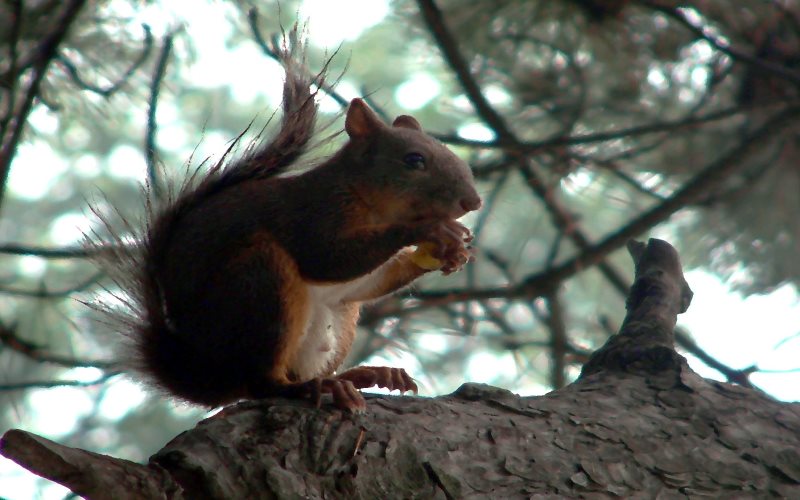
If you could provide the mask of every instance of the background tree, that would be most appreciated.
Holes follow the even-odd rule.
[[[347,98],[364,93],[387,117],[408,111],[472,162],[486,205],[470,222],[476,235],[476,263],[466,272],[448,278],[428,277],[415,290],[365,310],[363,336],[351,363],[377,356],[400,356],[430,393],[447,392],[464,380],[464,367],[482,351],[504,368],[495,383],[516,390],[562,386],[575,377],[588,352],[616,328],[630,277],[618,251],[628,238],[649,232],[671,237],[688,265],[711,270],[749,294],[798,283],[800,180],[796,164],[800,77],[800,7],[796,1],[698,1],[689,6],[666,1],[570,1],[438,2],[423,1],[390,3],[390,14],[341,46],[332,71],[347,69],[326,107],[333,118]],[[182,166],[215,155],[253,119],[262,125],[276,106],[281,74],[262,41],[292,23],[299,2],[259,3],[257,12],[239,3],[195,3],[191,12],[171,12],[166,5],[100,1],[28,2],[17,0],[0,4],[0,244],[0,298],[3,429],[29,420],[42,405],[35,392],[26,400],[24,389],[86,385],[84,393],[65,392],[69,406],[84,406],[62,442],[141,460],[200,415],[153,401],[141,402],[136,411],[112,410],[114,399],[142,397],[117,377],[110,334],[76,298],[90,301],[104,283],[79,244],[80,232],[97,223],[86,210],[88,198],[106,212],[112,204],[131,217],[141,213],[140,181],[162,186],[186,173]],[[748,386],[759,360],[743,370],[728,367],[698,347],[687,332],[678,331],[678,346],[734,381]],[[311,15],[310,37],[324,28],[323,2],[305,2],[301,15]],[[320,48],[308,55],[311,68],[319,68],[330,52]],[[336,3],[348,18],[367,7]],[[223,60],[209,49],[230,51]]]

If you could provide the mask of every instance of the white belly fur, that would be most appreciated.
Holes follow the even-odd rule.
[[[353,298],[364,295],[379,282],[384,271],[387,262],[372,272],[349,282],[322,285],[308,284],[309,300],[309,309],[307,319],[299,349],[299,353],[290,370],[301,380],[306,380],[319,376],[336,355],[338,344],[346,325],[341,324],[345,317],[340,310],[348,303],[353,302]]]

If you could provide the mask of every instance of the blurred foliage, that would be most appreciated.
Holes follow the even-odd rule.
[[[517,296],[446,301],[440,308],[425,302],[447,294],[508,288],[577,256],[585,249],[574,237],[576,230],[596,242],[673,196],[782,109],[798,105],[800,61],[800,8],[796,0],[697,1],[678,9],[675,2],[576,0],[553,2],[544,0],[460,1],[440,1],[443,16],[485,97],[504,119],[520,144],[510,145],[483,121],[411,1],[395,2],[384,19],[338,47],[311,46],[307,62],[317,71],[335,51],[329,75],[342,75],[338,90],[347,98],[365,94],[386,117],[409,112],[473,164],[487,207],[467,220],[476,230],[476,263],[453,277],[426,276],[409,297],[376,305],[365,313],[365,331],[349,362],[400,356],[429,394],[454,390],[471,364],[485,364],[484,352],[500,358],[502,368],[492,382],[523,392],[542,391],[557,382],[550,369],[557,358],[564,362],[567,379],[574,377],[587,351],[601,343],[623,316],[623,298],[596,266],[568,277],[547,290],[530,290]],[[87,1],[51,62],[15,154],[0,213],[0,242],[37,247],[79,249],[81,232],[98,225],[86,202],[107,213],[113,207],[134,220],[143,214],[140,184],[145,178],[144,143],[152,78],[165,35],[175,39],[158,101],[158,159],[167,178],[179,181],[188,167],[220,153],[250,122],[258,132],[279,104],[273,91],[281,71],[255,44],[244,2],[195,2],[191,8],[169,2]],[[686,264],[714,270],[748,293],[768,292],[784,283],[800,283],[800,171],[797,166],[797,116],[755,143],[737,166],[654,232],[673,235]],[[92,301],[98,290],[96,270],[82,258],[44,258],[33,252],[0,253],[0,320],[20,338],[49,352],[86,360],[113,360],[115,337],[78,299]],[[98,404],[85,415],[68,443],[141,460],[201,414],[175,410],[152,396],[116,423],[103,417]],[[8,126],[41,41],[59,21],[58,1],[0,3],[0,114]],[[77,377],[58,364],[34,362],[7,348],[0,348],[1,384]],[[258,28],[268,38],[291,24],[301,2],[258,2]],[[33,412],[20,391],[0,391],[2,428],[18,425]],[[553,299],[566,307],[567,350],[551,351],[556,332],[548,320]],[[242,66],[209,71],[209,46]],[[624,279],[631,277],[627,257],[618,252],[602,256]],[[531,161],[550,195],[536,196],[523,163]],[[315,27],[338,22],[311,14],[310,37]],[[322,108],[333,121],[341,110],[326,99]],[[556,221],[553,204],[563,209],[574,225]],[[101,402],[106,385],[82,389]]]

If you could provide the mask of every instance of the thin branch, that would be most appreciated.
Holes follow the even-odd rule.
[[[263,35],[258,25],[258,13],[257,9],[253,8],[248,11],[248,21],[255,41],[264,54],[277,62],[282,63],[280,56],[266,40]],[[325,81],[320,82],[318,78],[315,83],[320,84],[319,89],[336,101],[342,108],[346,108],[349,104],[349,100],[335,90],[335,85],[330,84]],[[326,66],[328,65],[339,50],[338,47],[333,55],[327,59]]]
[[[683,208],[703,200],[715,186],[741,168],[744,160],[766,141],[771,140],[779,133],[782,127],[790,123],[800,115],[800,104],[787,108],[776,114],[757,129],[743,138],[739,145],[709,164],[700,172],[669,197],[659,204],[639,215],[625,225],[559,267],[577,266],[583,268],[595,263],[623,245],[631,238],[666,220],[673,214]]]
[[[7,108],[0,119],[0,138],[4,137],[6,128],[12,119],[14,112],[14,98],[19,81],[19,59],[18,46],[21,33],[21,28],[23,24],[23,8],[21,0],[15,0],[11,2],[13,18],[6,21],[11,23],[11,31],[8,42],[9,52],[9,64],[7,72],[7,79],[5,83],[9,87],[3,91],[8,97],[2,100],[6,102]]]
[[[566,357],[569,347],[564,311],[557,290],[552,290],[546,294],[547,311],[546,323],[548,327],[550,335],[550,383],[554,390],[566,386],[566,380],[565,376],[566,368]]]
[[[0,325],[0,344],[4,345],[8,348],[32,360],[37,362],[54,364],[69,368],[84,367],[90,367],[102,369],[109,369],[118,366],[118,362],[99,360],[91,360],[81,359],[59,355],[47,352],[42,347],[21,338],[10,328]]]
[[[11,287],[0,287],[0,293],[17,296],[27,297],[40,299],[55,298],[62,298],[78,292],[83,291],[95,284],[104,276],[104,272],[100,271],[95,273],[88,278],[70,287],[57,290],[48,290],[43,286],[36,290],[23,289]]]
[[[457,42],[447,27],[441,11],[433,0],[416,0],[426,25],[443,54],[445,60],[454,72],[458,80],[471,102],[475,107],[477,114],[494,130],[501,141],[506,140],[514,145],[518,143],[508,127],[504,119],[489,103],[483,94],[478,84],[473,77],[467,63],[459,51]]]
[[[718,371],[725,377],[727,381],[751,388],[756,388],[748,378],[752,371],[734,369],[722,363],[698,346],[692,337],[687,332],[680,328],[675,328],[676,343],[682,348],[697,358],[702,362],[711,368]]]
[[[48,67],[56,56],[58,47],[65,38],[72,24],[76,19],[86,0],[69,0],[66,4],[59,20],[53,23],[54,29],[44,37],[36,49],[36,56],[31,68],[33,74],[25,94],[19,106],[15,119],[11,121],[11,131],[4,130],[3,135],[0,139],[0,209],[1,211],[8,176],[17,146],[22,136],[28,116],[39,93],[41,85],[47,73]],[[13,106],[14,96],[10,96],[11,100],[10,106]]]
[[[144,44],[140,54],[117,81],[106,87],[102,87],[88,82],[81,77],[76,65],[63,54],[58,54],[57,59],[63,66],[70,77],[75,83],[79,87],[83,90],[88,90],[104,97],[109,97],[121,89],[124,84],[126,84],[135,71],[141,67],[147,59],[152,49],[153,39],[149,26],[142,25],[145,33]]]
[[[746,370],[752,373],[773,374],[781,374],[796,373],[800,373],[800,367],[796,368],[784,369],[766,369],[760,368],[756,366],[752,366],[747,368]]]
[[[4,384],[0,384],[0,392],[5,392],[35,389],[43,389],[61,387],[90,387],[105,384],[108,380],[121,374],[121,371],[110,371],[105,373],[101,376],[93,380],[88,381],[74,380],[60,380],[34,381],[14,383]]]
[[[556,147],[593,144],[659,133],[673,132],[678,130],[687,129],[740,115],[755,108],[757,106],[736,106],[698,116],[687,116],[681,119],[646,124],[615,130],[578,135],[559,135],[538,141],[528,142],[520,142],[504,140],[500,138],[493,141],[482,141],[466,139],[459,136],[437,134],[437,138],[449,144],[476,148],[491,149],[501,149],[511,152],[532,154]]]
[[[77,247],[55,248],[48,248],[17,244],[0,245],[0,254],[27,256],[35,256],[47,259],[62,259],[87,258],[97,253],[96,249]]]
[[[623,169],[612,160],[597,159],[588,157],[585,158],[574,155],[572,156],[588,165],[593,164],[600,169],[609,173],[638,192],[659,201],[664,201],[666,197],[644,186],[630,175],[622,170]]]
[[[174,33],[168,33],[164,38],[162,46],[150,84],[150,96],[148,105],[147,126],[145,141],[145,153],[148,177],[148,185],[156,199],[160,199],[162,194],[162,186],[158,179],[156,135],[157,129],[156,114],[159,94],[168,63],[169,56],[171,52]]]
[[[662,5],[660,1],[653,1],[643,0],[642,4],[651,8],[678,22],[698,37],[706,41],[719,51],[727,55],[733,59],[755,67],[764,72],[769,73],[792,83],[796,85],[800,86],[800,73],[792,70],[783,65],[778,64],[750,55],[724,43],[712,36],[708,34],[708,26],[697,26],[687,19],[679,9],[671,6]]]

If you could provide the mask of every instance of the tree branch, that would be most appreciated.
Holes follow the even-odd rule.
[[[158,100],[162,83],[166,72],[169,57],[171,52],[174,33],[170,32],[164,37],[161,49],[150,84],[150,95],[148,104],[147,125],[144,148],[147,167],[148,185],[156,200],[163,196],[163,188],[158,176],[158,158],[156,141],[157,125],[156,119]]]
[[[152,49],[153,39],[149,26],[143,25],[145,35],[143,47],[139,55],[117,80],[106,87],[102,87],[88,82],[82,78],[75,64],[70,61],[68,57],[63,54],[57,55],[57,60],[65,69],[70,77],[80,89],[90,91],[104,97],[109,97],[121,89],[124,84],[128,82],[133,73],[142,66],[149,56]]]
[[[16,383],[0,384],[0,392],[7,392],[34,389],[45,389],[61,387],[91,387],[104,384],[110,379],[122,373],[122,371],[116,370],[105,372],[102,376],[90,381],[74,380],[54,380],[36,381],[20,382]]]
[[[745,53],[731,46],[724,44],[719,40],[708,34],[706,26],[697,26],[688,20],[678,8],[670,6],[664,5],[659,1],[642,0],[642,4],[651,8],[678,22],[695,35],[711,44],[715,49],[729,56],[733,59],[752,66],[756,67],[764,72],[769,73],[790,82],[796,86],[800,86],[800,73],[791,70],[785,66],[768,61]]]
[[[21,338],[15,333],[13,329],[0,324],[0,344],[34,361],[44,363],[50,363],[70,368],[83,367],[90,367],[102,369],[110,369],[118,366],[118,362],[99,360],[87,360],[53,354],[48,352],[41,346],[25,340]]]
[[[54,29],[44,37],[36,49],[35,57],[31,67],[32,75],[27,89],[19,104],[14,119],[9,122],[10,130],[6,129],[1,130],[0,137],[0,212],[2,207],[8,175],[17,146],[22,136],[28,116],[38,95],[50,64],[57,55],[58,47],[65,38],[72,24],[76,19],[86,0],[68,0],[64,6],[60,19],[53,23]],[[9,109],[13,109],[16,96],[10,96]],[[20,18],[15,22],[22,22]]]
[[[457,79],[475,108],[478,115],[488,126],[494,130],[501,141],[507,141],[512,144],[519,144],[508,127],[504,118],[491,106],[473,77],[468,65],[459,51],[457,42],[447,27],[441,12],[434,0],[416,0],[427,27],[441,51],[446,62],[453,71]]]
[[[42,284],[39,289],[35,290],[12,287],[0,286],[0,293],[19,296],[41,299],[48,298],[62,298],[74,293],[85,290],[100,280],[104,276],[104,272],[100,271],[91,275],[87,278],[74,285],[64,288],[56,290],[49,290]]]
[[[550,384],[555,389],[563,388],[566,384],[566,356],[569,349],[569,343],[565,315],[558,292],[554,290],[546,294],[547,312],[546,322],[550,333]]]
[[[502,149],[508,152],[531,154],[537,154],[549,149],[567,146],[585,145],[612,141],[660,133],[665,133],[688,129],[726,119],[757,109],[763,109],[764,106],[750,105],[752,106],[736,106],[698,116],[690,114],[680,119],[639,125],[621,129],[577,135],[558,135],[538,141],[528,142],[518,142],[500,138],[492,141],[484,141],[472,140],[453,135],[436,134],[437,138],[449,144],[476,148],[491,149]]]

